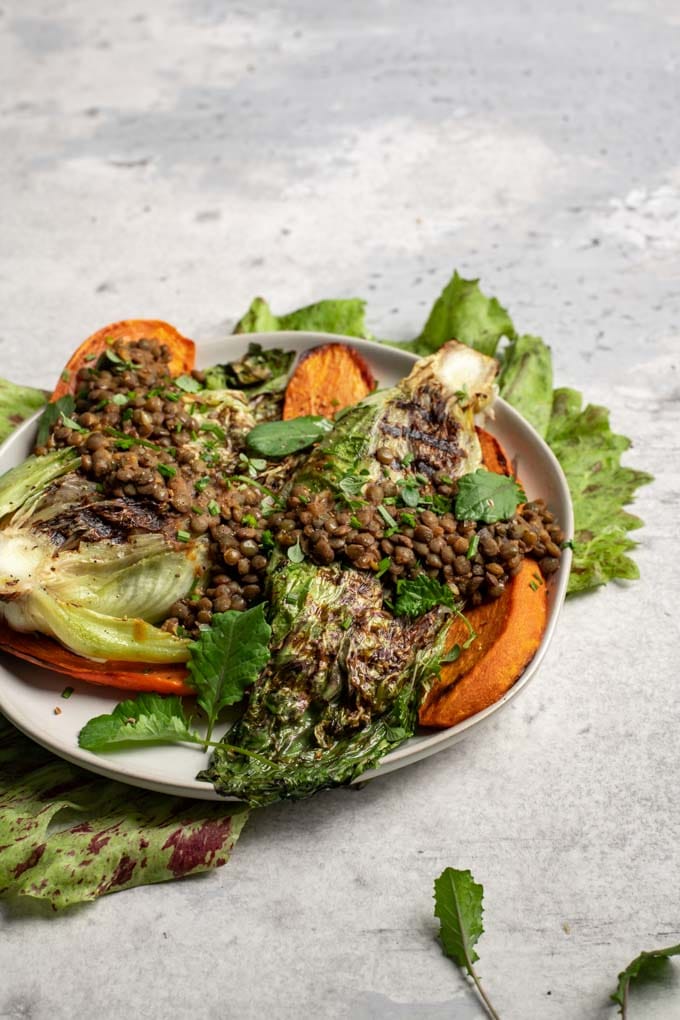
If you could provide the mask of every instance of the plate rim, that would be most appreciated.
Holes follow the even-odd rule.
[[[425,746],[420,743],[414,747],[411,738],[383,758],[379,765],[355,778],[351,784],[361,784],[426,758],[458,742],[473,728],[481,726],[523,691],[537,673],[549,647],[565,601],[572,558],[571,548],[566,548],[552,593],[548,621],[539,647],[520,677],[504,695],[486,708],[449,728],[428,732]],[[19,710],[5,704],[4,689],[0,684],[0,710],[11,723],[27,736],[59,757],[89,771],[132,786],[182,797],[240,804],[237,798],[218,794],[211,785],[194,779],[177,783],[165,778],[152,767],[142,773],[108,756],[95,755],[78,747],[73,751],[53,738],[49,730],[36,725]],[[297,348],[296,353],[331,342],[345,344],[386,357],[400,357],[408,367],[420,359],[418,355],[387,344],[361,338],[315,331],[282,331],[233,334],[226,340],[209,340],[196,342],[197,359],[202,351],[236,340],[242,343],[260,342],[264,346],[284,346],[288,343]],[[527,420],[502,397],[497,396],[493,404],[520,432],[524,431],[549,462],[557,480],[567,511],[567,519],[560,522],[567,537],[572,538],[574,529],[573,506],[567,481],[562,468],[551,448]],[[42,412],[41,408],[19,425],[0,445],[0,458],[34,426]],[[118,688],[102,688],[113,691]]]

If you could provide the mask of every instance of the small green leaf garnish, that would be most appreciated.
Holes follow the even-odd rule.
[[[609,997],[620,1006],[619,1012],[622,1018],[626,1019],[629,988],[631,981],[640,978],[652,977],[657,967],[670,957],[680,955],[680,944],[668,947],[649,951],[642,951],[618,976],[618,983],[616,991]]]
[[[305,557],[300,544],[300,539],[298,536],[297,542],[292,546],[287,549],[287,558],[294,563],[302,563]]]
[[[205,432],[213,434],[222,442],[226,442],[226,432],[216,421],[210,420],[199,423],[199,431]]]
[[[38,423],[38,428],[36,436],[36,446],[44,446],[48,439],[52,428],[63,415],[69,416],[75,409],[75,400],[72,395],[68,394],[52,402],[47,403]]]
[[[120,744],[135,742],[161,743],[182,741],[201,742],[200,736],[191,730],[184,714],[181,698],[175,695],[167,697],[148,692],[142,692],[133,700],[128,700],[118,704],[112,713],[98,716],[88,721],[79,734],[78,741],[80,747],[95,752]]]
[[[241,700],[246,690],[257,678],[269,659],[269,639],[272,631],[266,620],[264,605],[260,604],[243,612],[233,610],[213,616],[211,626],[201,633],[199,639],[190,645],[191,655],[188,665],[191,681],[197,689],[197,702],[208,716],[208,728],[206,740],[209,740],[219,713],[223,708]]]
[[[118,392],[113,395],[111,399],[112,403],[118,406],[125,406],[128,402],[128,398],[125,394]]]
[[[435,915],[440,921],[440,939],[444,953],[469,974],[475,985],[489,1016],[494,1020],[500,1020],[481,985],[480,980],[474,969],[474,964],[479,958],[474,947],[484,930],[482,921],[483,911],[483,887],[475,882],[470,870],[462,871],[447,867],[434,882]]]
[[[246,440],[248,447],[255,452],[270,458],[281,458],[304,449],[317,442],[333,429],[333,423],[326,418],[318,416],[303,416],[298,418],[282,421],[265,422],[257,425],[248,433]]]
[[[160,463],[157,466],[157,470],[161,476],[169,479],[175,477],[176,473],[176,468],[173,466]]]
[[[66,427],[80,433],[86,433],[88,430],[83,427],[76,421],[62,412],[61,417],[61,424]]]
[[[420,489],[414,479],[407,479],[401,486],[399,494],[403,504],[411,508],[416,508],[419,504],[421,497]]]
[[[338,483],[338,487],[344,496],[350,497],[359,495],[365,483],[365,479],[353,475],[349,475],[342,478]]]
[[[188,393],[196,393],[203,389],[201,383],[190,375],[184,374],[174,379],[174,384],[180,389]]]
[[[403,467],[408,467],[413,462],[414,458],[414,454],[409,451],[404,456],[401,461]]]
[[[395,604],[395,613],[399,616],[403,615],[412,617],[419,616],[438,606],[446,606],[457,611],[459,604],[450,588],[435,578],[431,578],[425,574],[421,574],[413,579],[401,580],[397,581],[397,596]]]
[[[479,467],[475,472],[462,476],[458,481],[458,492],[455,502],[455,515],[458,520],[471,520],[489,523],[510,519],[515,513],[518,505],[526,499],[524,492],[514,478],[498,474]]]
[[[462,650],[461,646],[458,644],[454,644],[449,650],[440,660],[441,665],[455,662],[460,657]]]
[[[210,477],[203,477],[198,479],[195,483],[195,489],[197,493],[202,492],[210,483]]]

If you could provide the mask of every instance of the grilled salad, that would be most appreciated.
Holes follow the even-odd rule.
[[[212,726],[221,708],[242,698],[243,714],[215,748],[209,769],[199,775],[221,792],[258,805],[351,781],[414,733],[417,724],[448,726],[496,699],[515,681],[537,648],[546,619],[545,578],[558,569],[564,536],[542,501],[528,503],[499,445],[474,422],[494,400],[497,362],[454,340],[418,363],[398,386],[379,391],[362,357],[341,343],[313,349],[292,372],[293,353],[251,346],[243,359],[195,371],[193,345],[164,322],[119,322],[95,334],[73,355],[40,421],[34,454],[0,478],[0,648],[81,679],[149,693],[129,702],[97,750],[136,740],[193,739],[181,695],[196,695]],[[174,718],[173,724],[153,724],[154,715]]]

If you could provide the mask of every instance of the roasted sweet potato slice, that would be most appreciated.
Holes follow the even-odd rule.
[[[464,650],[456,661],[443,667],[441,674],[420,708],[419,719],[421,725],[438,728],[450,727],[494,703],[514,684],[534,655],[542,638],[547,619],[547,597],[545,584],[536,582],[541,576],[536,562],[527,559],[500,598],[468,611],[465,615],[478,636],[470,647]],[[457,619],[452,624],[447,641],[447,648],[463,644],[469,634],[464,621]]]
[[[419,717],[420,724],[427,727],[448,728],[494,703],[515,683],[537,650],[547,623],[547,593],[537,563],[525,559],[520,570],[500,598],[466,612],[466,617],[478,636],[471,646],[463,651],[456,661],[443,667],[441,674],[421,706]],[[477,428],[485,466],[488,470],[508,475],[513,474],[510,461],[500,442],[488,432]],[[467,641],[468,628],[459,618],[453,622],[447,640],[448,650]]]
[[[195,364],[195,345],[192,341],[184,337],[172,326],[160,320],[124,320],[107,326],[93,334],[80,345],[70,358],[50,399],[53,401],[61,397],[75,392],[76,376],[86,357],[99,354],[108,348],[112,340],[122,339],[133,341],[144,339],[154,339],[169,346],[172,356],[169,368],[171,374],[176,375],[191,371]]]
[[[159,665],[146,663],[112,662],[101,663],[86,659],[64,648],[49,637],[36,633],[23,633],[12,630],[4,622],[0,622],[0,649],[32,663],[67,676],[97,684],[138,691],[155,691],[160,693],[181,695],[195,693],[193,688],[186,681],[189,672],[184,665]]]
[[[290,419],[308,415],[320,415],[332,418],[335,413],[362,400],[375,388],[376,382],[365,360],[350,346],[338,343],[331,343],[313,349],[302,356],[289,381],[286,389],[283,412],[283,419]]]

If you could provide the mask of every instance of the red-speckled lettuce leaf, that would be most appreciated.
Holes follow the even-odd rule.
[[[160,882],[215,868],[225,864],[248,816],[239,806],[229,813],[225,804],[186,800],[145,791],[100,778],[58,759],[22,735],[0,716],[0,897],[25,896],[43,899],[60,909],[130,887]]]

